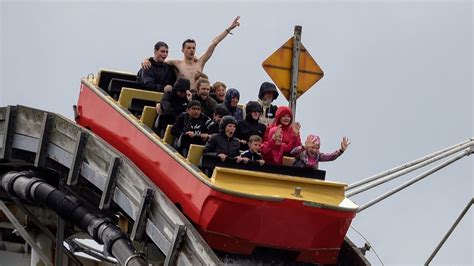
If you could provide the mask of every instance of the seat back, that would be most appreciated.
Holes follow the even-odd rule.
[[[121,92],[118,100],[119,104],[131,111],[134,115],[138,115],[142,113],[142,111],[146,105],[150,105],[154,106],[158,102],[160,102],[163,96],[163,93],[143,90],[130,88],[122,88],[122,92]]]
[[[295,160],[295,158],[293,157],[284,156],[283,158],[282,165],[288,166],[292,166],[292,165]]]
[[[116,78],[112,78],[106,90],[109,95],[116,100],[118,100],[120,94],[123,87],[141,89],[141,84],[135,81],[133,81],[122,79]]]
[[[201,165],[200,164],[200,162],[205,146],[201,145],[191,144],[188,151],[187,160],[193,164],[197,166]]]
[[[142,113],[140,120],[142,122],[146,125],[151,128],[153,128],[153,124],[157,116],[156,110],[154,107],[150,106],[145,106]]]
[[[171,130],[173,126],[174,125],[167,125],[164,136],[163,135],[163,140],[167,143],[171,145],[173,145],[174,138],[172,134],[171,135]]]
[[[114,78],[131,81],[136,81],[136,74],[124,72],[110,70],[104,69],[100,69],[98,73],[97,79],[97,83],[98,87],[104,90],[107,90],[109,86],[111,80]]]

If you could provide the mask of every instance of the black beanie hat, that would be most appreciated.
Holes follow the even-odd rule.
[[[226,108],[224,104],[218,104],[216,107],[215,111],[214,112],[216,115],[225,116],[229,114],[229,110]]]
[[[178,91],[187,92],[185,91],[190,89],[190,81],[187,79],[183,78],[179,78],[175,83],[174,85],[174,89],[176,89]]]
[[[228,124],[232,124],[237,125],[237,121],[233,116],[227,115],[223,117],[220,123],[220,124],[219,128],[220,132],[224,132],[225,129]]]
[[[261,112],[262,110],[262,108],[260,104],[256,101],[249,101],[246,105],[245,110],[247,115],[251,113],[252,112]]]
[[[199,101],[193,100],[191,101],[187,104],[187,107],[188,109],[194,106],[199,106],[201,109],[201,103]]]

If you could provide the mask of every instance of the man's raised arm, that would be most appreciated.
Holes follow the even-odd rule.
[[[203,66],[209,59],[212,55],[217,45],[229,34],[231,34],[231,32],[235,27],[240,26],[240,21],[239,23],[240,16],[237,16],[234,20],[230,26],[217,36],[215,37],[209,46],[206,51],[199,59],[199,61],[201,61]]]

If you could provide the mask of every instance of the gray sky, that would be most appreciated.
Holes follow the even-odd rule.
[[[60,113],[72,119],[72,105],[76,102],[81,78],[102,68],[136,72],[142,59],[151,55],[156,41],[163,40],[170,44],[170,58],[181,58],[180,45],[184,39],[193,38],[197,41],[197,50],[200,55],[213,38],[227,27],[236,15],[241,15],[241,26],[220,43],[205,69],[212,82],[219,80],[241,90],[241,102],[256,99],[260,83],[269,80],[260,63],[291,36],[295,25],[303,26],[302,42],[325,72],[325,77],[298,101],[297,118],[303,125],[303,137],[310,133],[321,135],[323,152],[337,149],[342,136],[350,137],[352,144],[347,152],[335,162],[322,164],[328,179],[350,183],[473,137],[473,52],[472,1],[322,1],[202,2],[151,2],[1,1],[1,69],[0,106],[21,104]],[[359,214],[352,223],[371,243],[386,265],[423,263],[473,195],[473,162],[471,156],[455,163],[449,167]],[[432,264],[473,265],[473,209],[468,214],[436,257]],[[406,177],[353,199],[359,205],[410,178]],[[362,245],[362,239],[350,230],[349,235],[358,245]],[[367,256],[372,263],[379,264],[370,251]],[[277,104],[288,104],[281,96]]]

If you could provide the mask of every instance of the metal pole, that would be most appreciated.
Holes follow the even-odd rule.
[[[298,80],[299,66],[299,62],[301,42],[302,26],[295,26],[294,30],[293,45],[292,55],[291,76],[290,93],[289,108],[291,109],[294,119],[296,116],[296,108],[297,92]]]
[[[393,173],[419,163],[429,159],[443,153],[453,149],[464,145],[471,142],[471,146],[474,142],[473,138],[470,139],[463,142],[452,146],[441,150],[432,154],[428,155],[402,165],[396,167],[381,173],[375,175],[356,182],[349,185],[346,190],[350,190],[365,184],[382,177]]]
[[[16,218],[15,216],[4,203],[4,202],[0,200],[0,210],[2,210],[5,215],[9,220],[15,227],[15,228],[24,240],[30,245],[33,250],[32,253],[33,253],[38,256],[40,260],[42,260],[45,265],[54,265],[51,261],[49,256],[45,253],[43,251],[39,245],[37,244],[37,240],[32,237],[25,229],[21,224]],[[33,258],[33,254],[32,255],[32,260]]]
[[[468,148],[473,144],[468,143],[461,146],[451,150],[443,154],[441,154],[433,158],[424,161],[424,162],[405,168],[405,169],[384,177],[378,177],[382,180],[372,182],[368,185],[355,190],[352,190],[345,195],[348,197],[353,196],[372,188],[394,179],[404,174],[409,173],[439,160],[447,157],[451,155],[464,149]]]
[[[470,202],[469,202],[462,212],[458,217],[454,223],[446,234],[433,252],[424,265],[429,265],[429,264],[436,255],[440,249],[444,244],[454,230],[467,212],[474,203],[474,198],[471,198]]]
[[[63,255],[64,243],[63,245],[65,234],[65,223],[66,223],[63,219],[58,216],[57,219],[57,231],[56,238],[55,261],[55,265],[63,265]]]
[[[411,185],[419,181],[427,176],[432,174],[439,170],[456,161],[467,155],[470,150],[466,150],[466,152],[455,157],[445,162],[434,168],[433,168],[422,174],[405,183],[400,186],[385,193],[366,204],[360,207],[357,212],[360,212],[373,205],[398,192]]]

